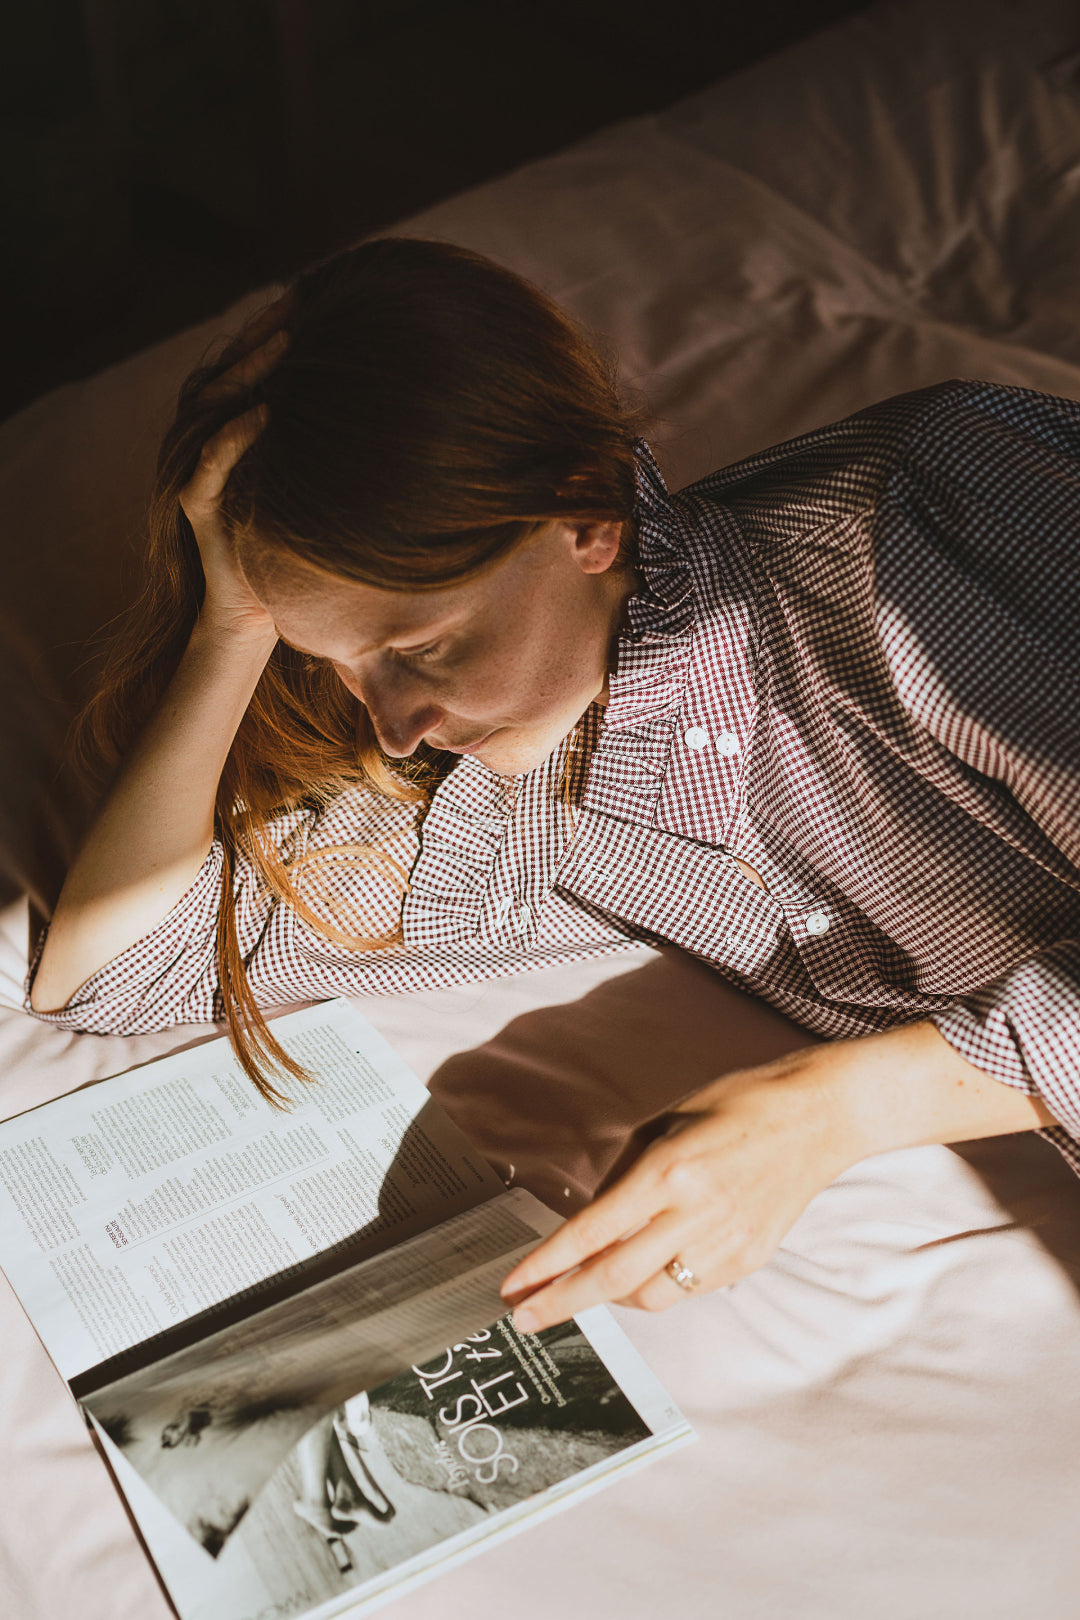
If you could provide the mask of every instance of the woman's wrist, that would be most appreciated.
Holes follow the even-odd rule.
[[[278,640],[276,627],[269,621],[265,624],[245,619],[242,615],[235,615],[203,609],[197,618],[189,638],[189,646],[210,650],[248,662],[267,662]]]
[[[812,1050],[822,1068],[821,1085],[836,1135],[849,1165],[878,1153],[919,1145],[941,1144],[1035,1129],[1056,1123],[1039,1098],[1002,1082],[972,1065],[943,1037],[931,1021],[897,1027],[880,1035],[823,1045]]]

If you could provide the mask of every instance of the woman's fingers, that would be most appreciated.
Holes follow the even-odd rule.
[[[260,435],[268,416],[267,406],[260,404],[228,422],[204,444],[195,473],[180,494],[180,505],[192,528],[201,559],[206,590],[200,617],[208,626],[216,626],[228,634],[254,634],[270,646],[278,639],[273,620],[253,593],[236,556],[233,542],[222,521],[219,500],[239,459]]]
[[[295,309],[295,290],[290,289],[252,318],[229,348],[240,350],[238,357],[224,373],[204,386],[199,395],[201,403],[212,404],[239,394],[260,382],[275,366],[288,346],[289,334],[286,324]]]
[[[291,287],[253,316],[241,333],[241,338],[248,352],[264,344],[269,337],[283,327],[296,309],[296,289]]]
[[[599,1303],[614,1301],[636,1303],[639,1293],[670,1261],[680,1245],[691,1246],[694,1236],[683,1215],[666,1210],[630,1236],[593,1255],[575,1269],[532,1294],[514,1310],[515,1324],[523,1331],[538,1331]],[[662,1299],[662,1304],[674,1304],[682,1297],[677,1286],[672,1282],[670,1296]]]
[[[244,355],[226,371],[203,388],[199,396],[201,402],[209,404],[241,394],[257,385],[272,371],[289,346],[289,332],[279,328],[262,344]]]
[[[268,417],[266,405],[257,405],[230,420],[204,444],[194,475],[181,493],[181,505],[193,526],[214,512],[233,468],[262,432]]]
[[[840,1108],[847,1092],[834,1086],[835,1053],[810,1046],[780,1069],[770,1066],[725,1077],[695,1094],[666,1135],[653,1142],[624,1177],[527,1256],[507,1277],[502,1287],[520,1325],[536,1330],[601,1300],[616,1300],[652,1309],[668,1307],[687,1295],[664,1269],[676,1256],[706,1291],[737,1281],[765,1263],[812,1197],[853,1160]]]
[[[574,1216],[519,1263],[508,1275],[502,1285],[502,1296],[510,1301],[524,1296],[604,1251],[663,1211],[664,1203],[660,1189],[649,1172],[646,1154],[619,1182]]]

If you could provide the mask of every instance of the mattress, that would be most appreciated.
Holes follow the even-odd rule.
[[[654,1317],[619,1310],[620,1321],[698,1429],[700,1442],[392,1605],[398,1620],[463,1620],[497,1604],[528,1620],[556,1612],[646,1620],[662,1610],[743,1620],[901,1620],[950,1614],[1073,1620],[1080,1569],[1072,1488],[1080,1435],[1080,1188],[1050,1147],[1025,1136],[884,1155],[855,1167],[814,1201],[770,1264],[735,1288]],[[545,286],[621,357],[623,377],[653,408],[652,443],[671,486],[894,393],[960,375],[1080,395],[1080,16],[1053,0],[909,0],[879,6],[656,115],[631,120],[403,222],[403,231],[452,239],[493,255]],[[0,519],[6,584],[0,611],[0,754],[0,1105],[6,1115],[216,1033],[204,1026],[127,1039],[65,1035],[20,1012],[29,899],[46,905],[79,824],[80,804],[55,776],[66,720],[87,676],[88,643],[131,592],[140,508],[177,382],[200,356],[266,296],[261,292],[209,323],[38,402],[0,429]],[[373,1001],[363,1007],[498,1165],[560,1208],[575,1208],[646,1118],[777,1034],[771,1013],[746,1024],[720,981],[679,953],[636,950],[596,963],[526,975],[468,990]],[[5,1283],[0,1285],[0,1609],[7,1620],[155,1620],[169,1609],[69,1398]]]

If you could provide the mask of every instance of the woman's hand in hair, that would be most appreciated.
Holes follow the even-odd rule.
[[[236,556],[235,545],[220,516],[220,500],[234,467],[264,429],[268,412],[263,404],[239,412],[205,443],[194,474],[180,494],[180,504],[193,530],[198,545],[206,586],[199,624],[205,630],[230,636],[240,634],[267,641],[267,655],[278,638],[272,620],[250,588]],[[240,353],[226,371],[202,389],[198,398],[202,404],[215,405],[233,400],[240,404],[275,367],[288,347],[289,336],[282,324],[292,308],[292,295],[288,293],[255,316],[232,348]]]
[[[204,446],[195,472],[181,493],[180,502],[197,542],[205,580],[205,592],[198,625],[204,633],[265,643],[268,657],[278,637],[273,620],[249,586],[236,555],[235,544],[221,517],[220,499],[234,466],[259,435],[267,418],[265,405],[249,409],[227,423]]]
[[[913,1145],[953,1142],[1054,1124],[1041,1101],[1000,1082],[967,1063],[929,1021],[864,1038],[820,1043],[761,1066],[724,1076],[680,1104],[668,1133],[651,1144],[627,1173],[526,1257],[508,1276],[502,1288],[523,1331],[538,1331],[598,1302],[616,1302],[658,1311],[692,1297],[665,1268],[677,1258],[705,1292],[735,1283],[769,1260],[806,1205],[845,1169],[872,1154]]]

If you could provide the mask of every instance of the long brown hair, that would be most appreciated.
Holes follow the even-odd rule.
[[[231,474],[220,508],[235,538],[279,548],[344,578],[391,590],[423,590],[458,582],[491,565],[549,520],[601,521],[630,519],[636,498],[634,442],[641,432],[641,415],[619,402],[612,369],[591,341],[537,288],[492,261],[448,243],[388,237],[367,242],[300,275],[288,303],[289,346],[271,374],[241,398],[206,389],[244,352],[243,334],[184,382],[174,422],[164,438],[149,515],[144,590],[113,634],[100,685],[77,724],[77,753],[102,778],[127,752],[178,665],[199,611],[204,585],[196,541],[178,502],[205,442],[226,420],[260,400],[269,405],[268,425]],[[423,749],[403,766],[382,756],[365,710],[328,664],[277,644],[236,735],[217,791],[216,824],[224,859],[217,950],[222,1011],[240,1064],[265,1096],[279,1099],[268,1074],[273,1067],[303,1075],[270,1033],[247,981],[232,898],[238,859],[251,861],[268,891],[291,904],[309,922],[358,951],[399,944],[401,926],[378,937],[351,937],[316,914],[265,833],[269,820],[289,808],[323,804],[356,783],[423,809],[447,762]]]

